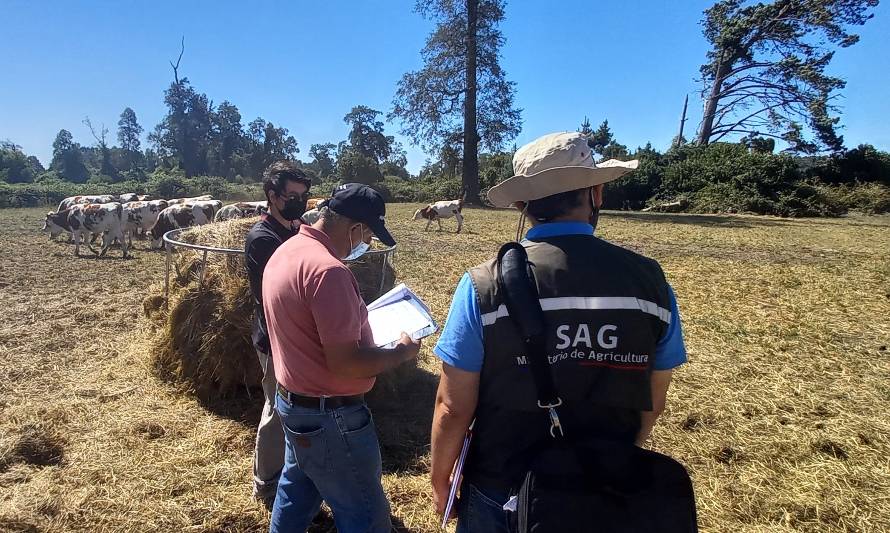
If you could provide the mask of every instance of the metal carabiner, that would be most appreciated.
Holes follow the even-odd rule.
[[[562,429],[558,415],[556,412],[555,408],[551,407],[549,410],[549,414],[551,425],[550,429],[550,433],[553,438],[557,438],[556,434],[556,430],[558,430],[561,437],[564,437],[563,429]]]
[[[560,436],[565,436],[557,413],[555,408],[561,406],[563,402],[558,396],[555,403],[543,404],[539,399],[537,403],[538,407],[543,409],[547,409],[548,411],[551,424],[550,431],[552,437],[557,439],[556,432],[558,429]]]

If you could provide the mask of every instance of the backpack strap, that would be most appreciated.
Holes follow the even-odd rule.
[[[537,406],[548,411],[551,423],[550,432],[553,438],[564,436],[556,409],[562,402],[554,383],[545,351],[545,316],[540,304],[536,281],[525,249],[519,242],[509,242],[501,247],[497,259],[497,283],[510,317],[519,331],[525,346],[526,354],[537,392]]]

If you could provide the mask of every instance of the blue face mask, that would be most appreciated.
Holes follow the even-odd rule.
[[[369,250],[370,244],[363,241],[359,241],[359,243],[352,247],[351,251],[344,261],[350,261],[356,259],[362,255]],[[352,244],[351,233],[350,234],[350,244]]]
[[[351,252],[344,260],[348,261],[356,259],[364,254],[370,248],[370,244],[365,242],[361,241],[354,247]]]

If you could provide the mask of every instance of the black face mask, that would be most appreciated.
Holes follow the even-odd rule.
[[[592,212],[589,218],[589,222],[595,231],[598,222],[599,210],[596,206],[593,197],[592,190],[591,188],[591,192],[588,196],[591,206]]]
[[[307,199],[303,198],[294,198],[286,200],[283,207],[280,211],[281,216],[289,221],[293,221],[302,217],[306,210],[307,203]]]

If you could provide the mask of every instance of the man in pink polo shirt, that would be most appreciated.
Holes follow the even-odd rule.
[[[324,500],[331,507],[338,532],[389,532],[391,528],[389,505],[381,485],[382,465],[376,431],[363,395],[374,385],[375,376],[417,356],[420,345],[404,334],[399,345],[392,349],[375,348],[367,319],[367,311],[354,276],[342,261],[359,256],[367,250],[373,234],[390,247],[396,243],[384,225],[385,205],[381,195],[366,185],[348,184],[337,187],[316,224],[302,226],[299,234],[285,242],[275,252],[264,270],[262,293],[277,383],[276,405],[286,436],[285,464],[280,477],[270,525],[270,532],[305,531]]]

